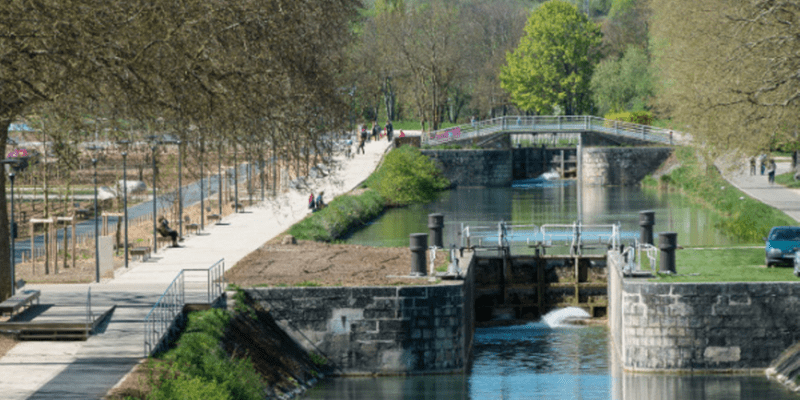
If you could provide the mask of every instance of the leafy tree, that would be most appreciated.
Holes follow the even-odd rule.
[[[525,28],[526,34],[514,52],[506,54],[507,64],[503,67],[500,75],[501,85],[510,95],[515,104],[521,109],[545,114],[552,113],[556,105],[569,115],[579,114],[591,110],[592,106],[589,84],[594,67],[598,60],[597,49],[601,41],[600,26],[588,20],[575,6],[560,0],[554,0],[542,5],[532,13]]]
[[[653,78],[650,70],[648,57],[644,50],[634,46],[629,46],[623,57],[619,59],[606,59],[598,65],[591,80],[591,88],[594,101],[597,106],[600,116],[609,112],[632,111],[640,111],[645,109],[654,92],[655,87]]]
[[[603,48],[607,55],[620,57],[628,47],[635,46],[645,50],[648,45],[648,23],[651,13],[646,0],[613,0],[607,17],[603,22],[602,26],[603,40]]]
[[[653,14],[651,30],[656,65],[663,85],[657,98],[660,111],[685,124],[697,142],[706,145],[713,154],[733,149],[752,154],[769,149],[772,143],[793,140],[800,125],[800,40],[797,27],[800,4],[790,0],[759,0],[743,2],[732,0],[712,0],[700,3],[687,0],[652,0],[651,5]]]

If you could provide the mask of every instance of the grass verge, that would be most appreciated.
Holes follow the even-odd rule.
[[[337,197],[321,210],[310,215],[291,227],[287,232],[300,240],[331,241],[339,237],[351,229],[361,225],[377,217],[384,210],[385,200],[375,190],[367,190],[358,195],[342,195]]]
[[[225,310],[213,309],[203,312],[196,312],[189,315],[187,325],[175,347],[161,355],[159,359],[151,359],[148,366],[151,372],[152,390],[146,399],[263,399],[266,391],[266,385],[260,375],[255,370],[250,357],[236,358],[229,356],[220,344],[224,336],[226,327],[231,317]]]
[[[723,217],[718,227],[732,236],[745,241],[760,242],[762,237],[766,235],[772,226],[795,225],[796,221],[784,213],[748,196],[734,187],[726,181],[712,164],[705,162],[703,157],[694,149],[686,147],[676,148],[675,154],[681,166],[668,174],[662,175],[659,181],[651,177],[646,178],[643,182],[644,186],[657,187],[664,185],[678,189],[699,203],[706,205]]]
[[[669,283],[680,282],[758,282],[797,281],[793,274],[793,269],[785,267],[766,268],[764,264],[764,248],[729,248],[715,249],[691,248],[676,251],[676,265],[678,270],[676,275],[659,274],[653,281]]]

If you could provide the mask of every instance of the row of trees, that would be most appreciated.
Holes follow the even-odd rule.
[[[205,0],[132,0],[118,3],[98,0],[12,1],[0,3],[0,148],[5,148],[9,124],[18,117],[47,122],[46,132],[64,164],[78,156],[76,143],[92,139],[94,121],[107,121],[112,140],[144,135],[143,131],[153,131],[160,117],[185,144],[194,160],[222,138],[234,142],[266,143],[290,162],[307,159],[312,149],[321,154],[320,139],[323,133],[344,127],[348,106],[338,91],[338,71],[344,70],[345,58],[342,52],[353,36],[350,28],[358,15],[358,0],[291,1]],[[10,296],[9,238],[4,174],[0,176],[0,301]]]
[[[375,0],[374,6],[365,10],[356,31],[358,39],[349,50],[351,62],[345,75],[354,108],[353,120],[368,121],[384,115],[390,120],[417,119],[427,128],[437,128],[441,122],[463,120],[470,116],[489,117],[511,113],[603,113],[629,106],[644,108],[653,92],[647,50],[647,25],[648,11],[643,0],[542,1],[494,0]],[[629,81],[630,62],[635,63],[636,83],[627,83],[632,87],[620,90],[615,87],[621,81]],[[602,59],[607,59],[598,67],[604,77],[591,84],[594,68]],[[614,75],[613,83],[608,83],[608,75]]]

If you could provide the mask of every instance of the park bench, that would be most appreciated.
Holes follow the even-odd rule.
[[[41,292],[38,290],[24,290],[0,303],[0,315],[4,315],[8,312],[13,317],[19,310],[28,306],[32,305],[33,300],[36,300],[36,304],[39,304],[39,299]]]
[[[141,261],[146,261],[150,256],[150,248],[148,247],[136,247],[129,249],[129,252],[131,256],[132,257],[136,256],[140,257]]]
[[[192,223],[190,217],[188,216],[184,216],[184,227],[187,233],[191,232],[189,231],[194,231],[196,234],[199,230],[199,225],[196,223]]]

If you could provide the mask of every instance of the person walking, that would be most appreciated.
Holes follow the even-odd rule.
[[[750,160],[750,175],[752,176],[756,175],[756,162],[755,157],[751,157]]]
[[[309,198],[309,203],[308,208],[314,210],[315,208],[315,204],[314,195],[312,191]]]
[[[364,123],[361,130],[359,144],[355,154],[358,154],[359,150],[360,150],[362,154],[365,154],[365,150],[364,148],[366,140],[368,135],[366,130],[366,126]]]
[[[776,164],[773,158],[769,162],[768,176],[768,180],[770,184],[774,184],[776,169]]]
[[[387,139],[390,142],[392,142],[393,138],[393,128],[392,124],[390,120],[387,120],[387,122],[385,128]]]
[[[373,121],[371,134],[373,142],[378,140],[379,129],[376,121]]]

